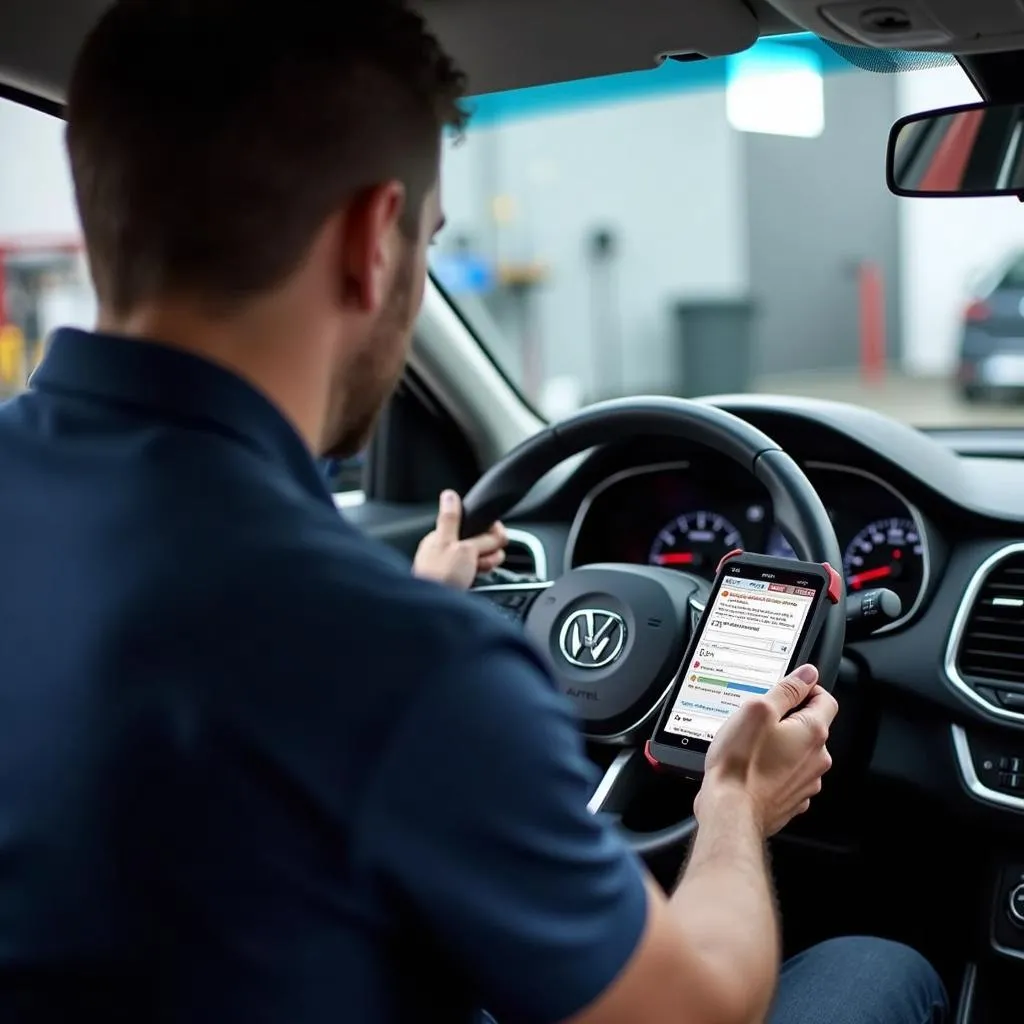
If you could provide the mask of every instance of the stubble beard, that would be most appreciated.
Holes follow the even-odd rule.
[[[406,253],[397,269],[390,294],[364,348],[340,368],[332,389],[331,418],[323,455],[329,458],[349,458],[361,452],[369,442],[381,412],[396,388],[404,371],[412,327],[413,255],[411,251]]]

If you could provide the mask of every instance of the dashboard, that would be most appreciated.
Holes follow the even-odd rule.
[[[708,400],[762,430],[800,466],[819,495],[834,525],[849,593],[888,588],[901,598],[900,617],[871,632],[849,635],[834,689],[841,708],[828,741],[835,765],[809,814],[788,829],[784,840],[800,864],[824,863],[820,892],[833,884],[836,863],[874,865],[850,903],[912,909],[900,921],[927,921],[935,933],[972,915],[990,932],[980,937],[987,952],[1024,962],[1024,926],[1007,925],[1006,901],[1024,877],[1024,430],[922,432],[860,407],[771,395]],[[534,586],[553,588],[576,575],[581,609],[598,608],[589,581],[625,562],[712,579],[722,555],[735,548],[781,556],[793,556],[766,490],[750,471],[694,441],[632,436],[569,457],[532,485],[506,521],[518,537],[517,565],[539,577]],[[637,792],[613,808],[631,828],[645,832],[663,828],[683,797],[664,776],[631,774],[633,750],[615,745],[620,736],[583,731],[588,755],[604,774],[595,795],[614,793],[619,769]],[[914,885],[933,866],[932,884]],[[588,683],[587,700],[603,697]],[[661,579],[657,569],[638,574]],[[891,876],[892,889],[878,889]]]
[[[750,475],[722,459],[696,458],[631,467],[609,475],[586,493],[573,522],[566,547],[566,570],[603,561],[656,565],[696,574],[712,581],[720,559],[734,548],[795,559],[794,549],[775,520],[768,492]],[[826,506],[844,554],[842,569],[850,594],[884,586],[899,595],[904,614],[887,628],[896,628],[913,617],[926,592],[931,563],[925,525],[917,508],[889,483],[864,469],[811,461],[804,469]]]
[[[848,643],[836,691],[843,709],[834,741],[837,778],[849,776],[855,793],[902,794],[940,814],[979,814],[994,827],[1024,837],[1024,431],[922,432],[858,406],[775,396],[739,396],[712,401],[763,431],[797,462],[818,492],[834,524],[849,592],[890,588],[901,598],[900,618]],[[628,437],[571,457],[535,482],[505,522],[531,541],[533,559],[550,581],[574,569],[606,563],[650,564],[712,579],[721,555],[734,548],[779,555],[792,554],[765,489],[746,469],[695,442],[653,437]],[[898,828],[907,805],[901,802],[890,823]],[[849,822],[839,813],[838,832]]]

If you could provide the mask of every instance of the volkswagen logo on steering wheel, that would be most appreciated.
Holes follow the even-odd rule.
[[[624,648],[626,637],[626,627],[623,618],[617,613],[602,609],[588,609],[578,609],[567,617],[562,626],[559,636],[559,648],[566,661],[573,666],[585,669],[597,669],[607,666],[617,659]]]

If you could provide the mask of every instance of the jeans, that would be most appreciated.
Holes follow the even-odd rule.
[[[891,941],[864,937],[844,937],[830,940],[813,947],[783,964],[776,1000],[767,1024],[941,1024],[948,1019],[948,997],[939,976],[925,959],[911,948]],[[485,1014],[483,1024],[494,1024],[493,1019]]]
[[[769,1018],[770,1024],[940,1024],[948,1017],[948,1001],[943,985],[936,972],[921,955],[909,947],[885,940],[863,937],[847,937],[830,940],[805,951],[784,964],[774,1006]]]

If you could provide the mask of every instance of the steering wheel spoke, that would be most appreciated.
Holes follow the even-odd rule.
[[[588,811],[608,817],[637,855],[649,854],[683,845],[691,839],[697,828],[696,819],[691,815],[667,827],[649,832],[638,832],[623,825],[623,817],[636,794],[644,776],[652,771],[641,749],[636,747],[619,752],[606,770],[588,804]]]
[[[553,585],[553,581],[526,581],[495,584],[487,584],[473,587],[470,593],[477,597],[488,601],[503,615],[511,620],[521,624],[525,621],[526,615],[538,596]]]
[[[636,789],[636,773],[643,769],[644,758],[639,748],[631,748],[620,751],[606,770],[588,803],[588,810],[592,813],[601,813],[620,817]]]

